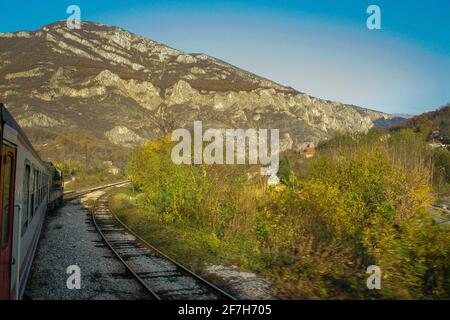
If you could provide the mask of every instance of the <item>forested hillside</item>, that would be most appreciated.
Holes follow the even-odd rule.
[[[446,144],[450,144],[450,104],[448,104],[435,111],[424,113],[396,124],[391,127],[391,130],[398,130],[402,128],[410,128],[417,132],[421,133],[428,137],[435,131],[439,131],[441,138],[442,142]]]

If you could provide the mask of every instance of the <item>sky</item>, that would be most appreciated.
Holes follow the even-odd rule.
[[[0,32],[12,32],[22,30],[35,30],[45,25],[68,17],[66,10],[68,6],[74,4],[80,7],[82,20],[111,24],[189,53],[205,53],[269,79],[317,97],[361,106],[390,113],[417,114],[435,109],[450,102],[450,0],[407,1],[377,0],[271,0],[227,1],[207,0],[192,1],[94,0],[4,1],[0,3],[0,10],[3,14],[0,20]],[[373,3],[381,8],[381,30],[369,30],[365,24],[369,16],[366,9]]]

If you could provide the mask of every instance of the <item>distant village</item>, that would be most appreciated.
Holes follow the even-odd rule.
[[[448,150],[450,149],[450,145],[443,142],[445,142],[444,136],[443,136],[440,131],[433,131],[428,138],[427,142],[431,147],[436,148],[446,149]]]
[[[432,148],[441,149],[445,149],[450,151],[450,144],[446,143],[448,139],[445,139],[444,135],[438,130],[434,131],[432,131],[427,140],[428,146],[429,144]],[[308,159],[314,157],[315,153],[316,153],[316,149],[312,143],[310,144],[309,144],[305,147],[299,149],[299,154],[301,158]]]

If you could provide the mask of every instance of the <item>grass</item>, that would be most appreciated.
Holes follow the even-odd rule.
[[[153,245],[172,258],[196,272],[202,272],[207,264],[235,266],[262,273],[264,264],[262,257],[257,249],[257,244],[244,237],[218,238],[214,233],[205,231],[183,223],[161,221],[157,213],[148,209],[141,208],[138,204],[138,200],[142,195],[133,191],[131,187],[116,189],[109,200],[109,205],[112,212],[142,238]]]

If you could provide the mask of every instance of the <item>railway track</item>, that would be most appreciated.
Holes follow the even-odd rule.
[[[106,189],[112,187],[116,187],[122,185],[128,184],[130,182],[126,181],[121,181],[123,182],[114,183],[98,187],[88,189],[77,192],[71,191],[69,192],[65,192],[63,196],[63,201],[70,201],[75,199],[79,197],[95,191]]]
[[[161,300],[236,300],[233,296],[181,265],[138,236],[110,212],[107,204],[108,200],[108,194],[104,194],[97,199],[91,209],[94,224],[105,242],[117,257],[125,266],[132,275],[148,292],[154,299]]]

